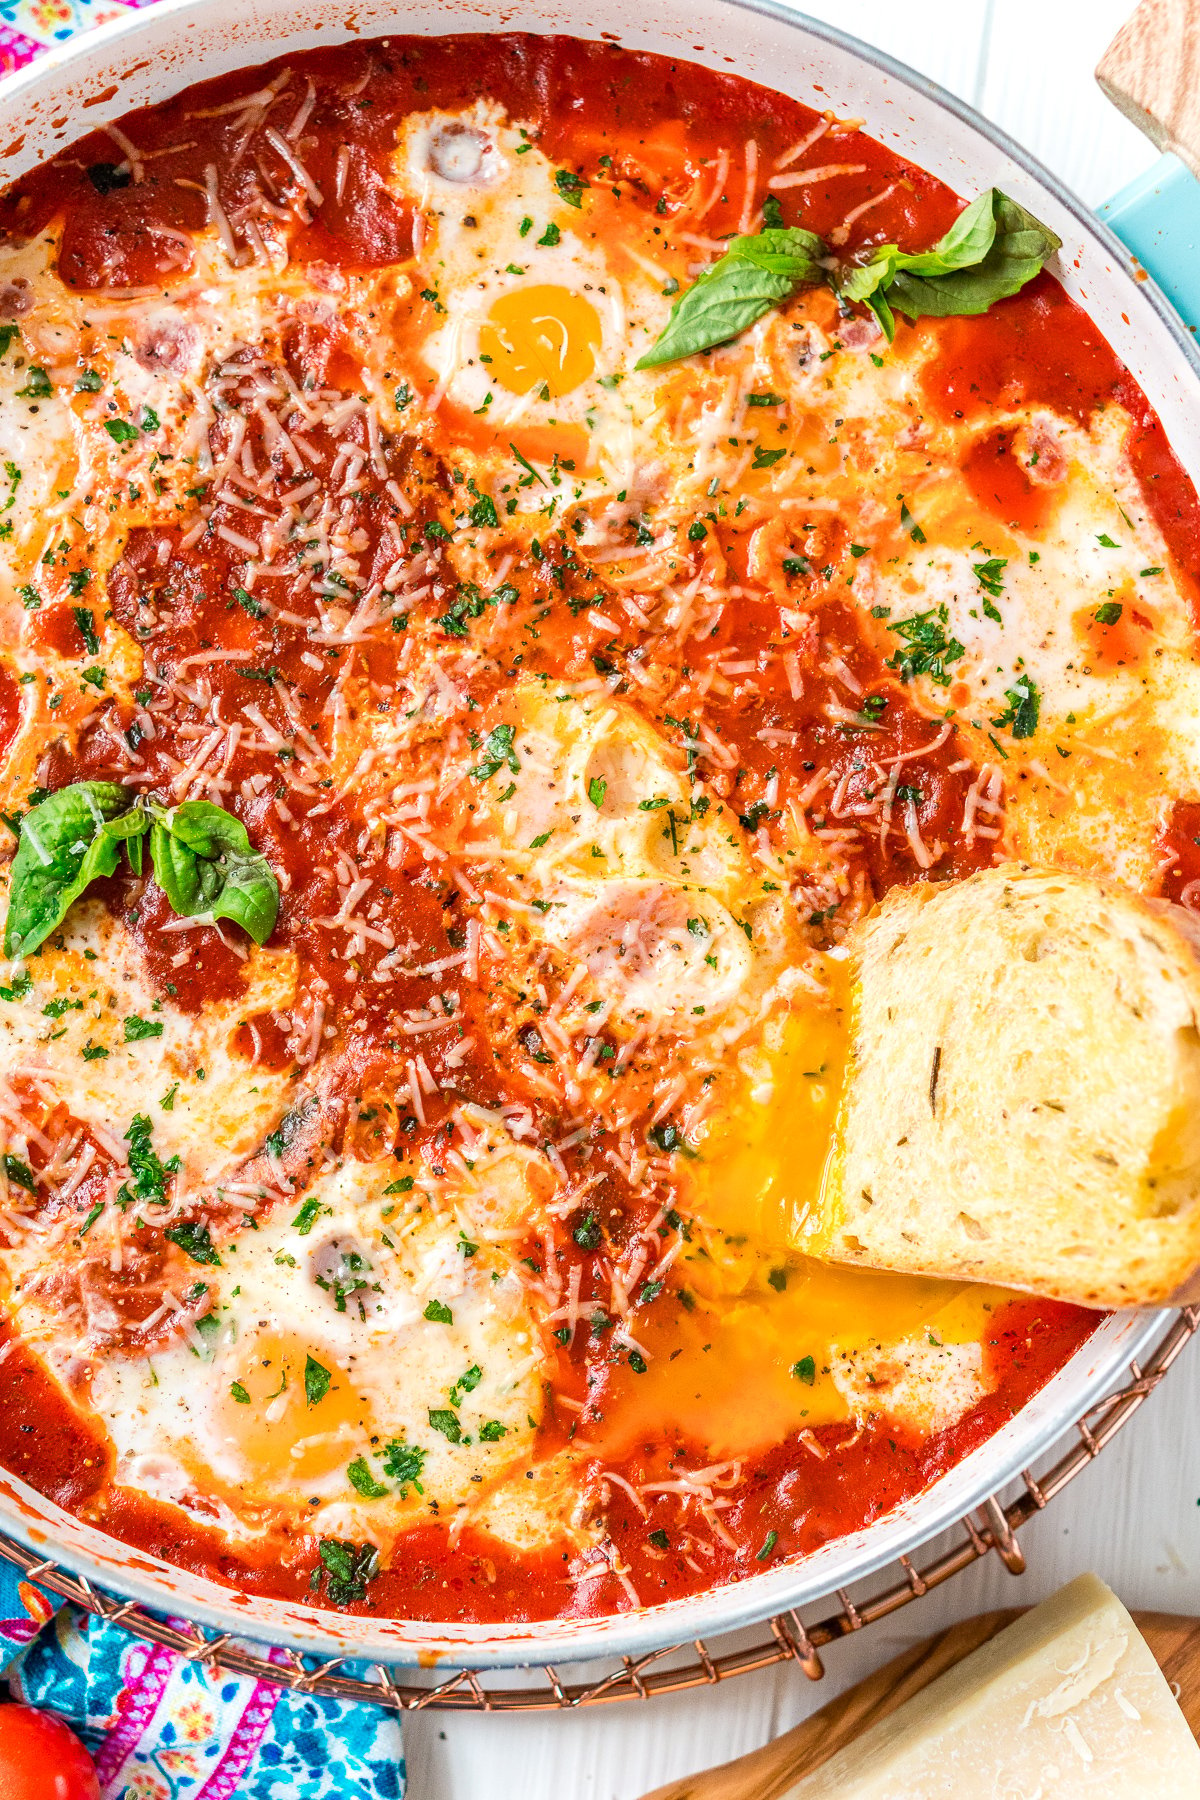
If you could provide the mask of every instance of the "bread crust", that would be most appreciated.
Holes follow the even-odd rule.
[[[953,884],[895,889],[859,929],[854,941],[851,1040],[845,1091],[823,1214],[806,1246],[835,1261],[1000,1284],[1094,1307],[1121,1308],[1178,1303],[1200,1295],[1200,925],[1181,909],[1084,876],[1008,863]]]

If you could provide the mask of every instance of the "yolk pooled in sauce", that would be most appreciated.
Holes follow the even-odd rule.
[[[805,1222],[821,1215],[833,1157],[850,1029],[850,985],[848,965],[830,957],[825,969],[832,1004],[796,1008],[762,1078],[749,1078],[743,1101],[723,1118],[688,1169],[691,1211],[700,1229],[684,1247],[673,1272],[693,1301],[690,1310],[649,1315],[637,1332],[651,1355],[645,1372],[623,1385],[621,1409],[606,1413],[605,1451],[617,1456],[663,1419],[717,1457],[742,1457],[813,1426],[851,1420],[854,1408],[833,1375],[851,1359],[908,1340],[941,1348],[976,1343],[1009,1295],[995,1288],[840,1267],[798,1253]]]

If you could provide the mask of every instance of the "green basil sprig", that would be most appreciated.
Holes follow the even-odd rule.
[[[11,958],[32,954],[62,922],[70,907],[96,879],[116,873],[123,845],[134,873],[142,872],[144,840],[149,833],[152,868],[174,911],[184,917],[226,918],[242,926],[261,945],[274,929],[279,905],[279,885],[265,858],[253,849],[243,823],[220,807],[205,801],[186,802],[170,810],[132,794],[128,788],[104,781],[71,783],[31,808],[20,822],[4,936],[4,954]]]
[[[61,923],[70,907],[93,881],[116,872],[122,843],[128,845],[131,863],[140,873],[143,824],[128,789],[113,783],[83,781],[59,790],[29,810],[21,822],[18,848],[14,861],[4,941],[5,954],[11,958],[33,951]]]
[[[835,279],[838,291],[846,300],[865,302],[875,314],[889,342],[894,336],[894,311],[901,311],[907,318],[982,315],[995,301],[1016,293],[1037,274],[1062,243],[1055,233],[999,190],[993,187],[968,206],[938,243],[928,252],[908,254],[889,244],[875,248],[867,262],[842,268]]]
[[[265,857],[252,847],[245,826],[234,815],[208,801],[190,801],[154,818],[150,835],[151,857],[155,875],[174,911],[181,916],[227,919],[242,926],[257,944],[263,944],[275,926],[279,902],[279,885]]]
[[[1061,240],[1024,208],[993,187],[971,204],[932,250],[910,255],[889,244],[875,248],[864,263],[838,262],[821,238],[801,228],[768,228],[758,234],[731,238],[724,254],[676,301],[663,334],[635,366],[640,370],[726,344],[805,287],[827,279],[843,300],[868,304],[891,342],[896,310],[910,318],[977,314],[1026,285],[1060,246]]]
[[[820,279],[819,259],[825,251],[821,239],[802,228],[778,228],[730,239],[724,255],[698,278],[673,306],[668,324],[652,348],[635,365],[639,369],[670,362],[732,340],[804,286]]]

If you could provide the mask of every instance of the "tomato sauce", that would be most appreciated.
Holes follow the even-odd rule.
[[[1070,300],[1045,271],[1019,295],[996,304],[980,317],[938,321],[936,356],[924,373],[924,386],[931,405],[946,417],[980,418],[992,410],[1042,404],[1084,424],[1113,400],[1125,407],[1134,419],[1128,450],[1149,507],[1171,551],[1178,575],[1190,595],[1195,620],[1200,624],[1200,506],[1194,488],[1170,448],[1159,419],[1096,326]],[[971,471],[979,498],[1016,522],[1036,525],[1040,491],[1008,455],[1008,435],[1002,431],[983,441],[993,447]]]
[[[407,113],[492,99],[526,122],[546,153],[595,180],[603,156],[631,202],[653,215],[688,184],[687,167],[753,135],[763,160],[779,157],[819,123],[817,112],[736,78],[610,46],[512,35],[356,43],[291,59],[292,89],[312,96],[304,165],[331,201],[295,226],[288,249],[336,301],[339,273],[380,268],[412,257],[414,220],[378,175]],[[879,768],[903,767],[895,830],[862,834],[846,851],[857,909],[900,882],[961,877],[991,861],[991,841],[961,834],[966,794],[978,775],[953,725],[924,715],[866,637],[844,593],[855,559],[844,532],[818,527],[789,579],[807,623],[784,634],[777,606],[731,608],[682,673],[679,709],[652,722],[685,755],[687,687],[730,661],[767,666],[727,677],[707,704],[706,721],[737,754],[724,794],[750,833],[776,831],[781,778],[798,794],[818,768],[825,783],[800,803],[815,831],[835,830],[879,790]],[[1021,1297],[1001,1308],[985,1349],[994,1390],[951,1428],[921,1440],[885,1424],[823,1425],[752,1460],[726,1498],[721,1533],[696,1542],[673,1495],[655,1494],[645,1513],[615,1484],[604,1505],[609,1536],[644,1602],[671,1599],[752,1573],[866,1524],[923,1489],[1013,1416],[1093,1331],[1095,1314]],[[0,198],[0,233],[21,240],[61,220],[58,274],[79,293],[177,283],[194,266],[190,239],[210,218],[206,192],[231,216],[252,198],[253,162],[242,155],[243,95],[280,74],[277,64],[213,81],[122,123],[146,161],[136,184],[98,132]],[[229,653],[204,669],[218,716],[232,718],[252,696],[269,728],[293,746],[320,730],[337,684],[351,708],[376,709],[404,641],[333,647],[314,660],[306,636],[238,595],[242,558],[218,535],[137,527],[107,582],[107,606],[134,638],[152,625],[145,656],[164,677],[187,659]],[[368,940],[350,961],[338,923],[337,858],[360,855],[364,812],[351,786],[262,784],[255,752],[236,748],[225,769],[233,808],[286,884],[275,944],[299,953],[301,1006],[319,999],[347,1095],[386,1091],[397,1066],[390,1022],[398,1006],[427,1007],[442,984],[429,974],[371,980],[386,950]],[[1083,422],[1115,398],[1134,413],[1133,453],[1154,515],[1188,579],[1200,563],[1200,507],[1151,410],[1096,329],[1048,276],[980,318],[924,322],[937,347],[924,379],[930,408],[971,419],[1022,403],[1046,403]],[[312,1538],[235,1553],[218,1532],[109,1483],[106,1453],[20,1349],[0,1363],[0,1462],[122,1539],[235,1587],[299,1600],[313,1597]],[[520,1556],[483,1532],[433,1520],[412,1530],[354,1610],[432,1619],[494,1621],[609,1612],[628,1603],[615,1575],[576,1585],[560,1552]],[[537,1049],[540,1012],[533,999],[462,980],[460,1013],[420,1041],[443,1088],[397,1122],[404,1149],[436,1160],[452,1103],[529,1104],[548,1139],[563,1127],[520,1066]],[[537,561],[520,565],[501,655],[472,690],[481,709],[515,671],[557,679],[616,672],[621,699],[642,706],[632,670],[641,636],[631,623],[598,647],[581,610],[603,584],[555,523]],[[826,233],[890,182],[890,193],[847,230],[846,248],[886,241],[923,249],[949,226],[961,203],[916,165],[854,132],[855,177],[780,192],[783,221]],[[212,928],[191,932],[181,965],[160,890],[125,873],[104,886],[106,902],[129,917],[159,988],[190,1012],[244,992],[243,963]],[[413,969],[459,952],[471,917],[462,892],[412,844],[387,871],[385,921]],[[978,501],[1006,521],[1036,526],[1044,499],[1003,426],[983,437],[966,473]],[[300,388],[355,380],[348,324],[294,321],[284,349]],[[455,495],[455,469],[397,427],[412,547]],[[554,1394],[580,1402],[638,1379],[601,1337],[582,1332],[559,1356]],[[370,577],[388,567],[394,507],[367,471],[346,511]],[[94,723],[48,759],[47,783],[119,778],[109,733]],[[137,746],[148,774],[169,789],[174,730],[201,720],[179,696],[148,704],[164,728]],[[247,1019],[236,1040],[248,1066],[290,1067],[298,1045],[271,1014]],[[645,1203],[613,1172],[590,1202],[616,1242],[645,1224]],[[567,1219],[555,1253],[562,1279],[578,1268],[584,1302],[603,1297],[582,1214]],[[664,1480],[698,1448],[664,1435],[630,1455],[621,1471],[633,1485]],[[1175,811],[1168,893],[1200,878],[1200,808]],[[68,608],[52,608],[38,622],[48,647],[76,655],[79,627]],[[813,943],[838,941],[839,896],[806,907]],[[571,1407],[550,1406],[539,1450],[572,1440]],[[706,228],[717,238],[736,229],[740,197],[733,181]],[[716,527],[706,547],[742,575],[746,546]],[[0,680],[0,749],[16,724],[16,688]],[[443,594],[417,601],[412,620],[431,630],[448,604]],[[339,447],[318,427],[310,435],[325,480]],[[272,462],[259,425],[246,438],[260,468]],[[298,585],[284,607],[309,617],[315,603]],[[151,353],[171,367],[169,335]]]
[[[1166,898],[1195,908],[1200,902],[1200,803],[1192,801],[1176,801],[1171,808],[1161,839],[1161,844],[1165,863],[1162,890]]]

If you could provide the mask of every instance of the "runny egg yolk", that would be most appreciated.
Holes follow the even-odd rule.
[[[512,392],[522,395],[543,387],[553,399],[569,393],[593,374],[603,332],[597,311],[586,298],[562,286],[544,284],[515,288],[496,299],[480,332],[480,359],[489,359],[489,375]]]
[[[368,1431],[367,1408],[346,1373],[325,1355],[317,1362],[308,1347],[271,1330],[244,1339],[223,1371],[217,1406],[217,1429],[225,1440],[235,1445],[243,1462],[269,1483],[314,1480],[351,1461]]]
[[[691,1190],[685,1210],[694,1222],[674,1265],[674,1276],[689,1297],[687,1306],[672,1310],[657,1299],[636,1326],[638,1340],[650,1353],[646,1368],[623,1382],[621,1406],[605,1410],[604,1453],[614,1461],[665,1422],[717,1458],[750,1455],[806,1428],[850,1419],[851,1408],[832,1375],[848,1356],[911,1339],[941,1347],[972,1343],[985,1334],[991,1309],[1008,1297],[994,1289],[831,1266],[802,1255],[805,1221],[821,1205],[829,1159],[835,1153],[836,1123],[850,1035],[851,997],[848,967],[831,959],[825,968],[830,1004],[809,1008],[798,1004],[764,1071],[682,1172]]]

